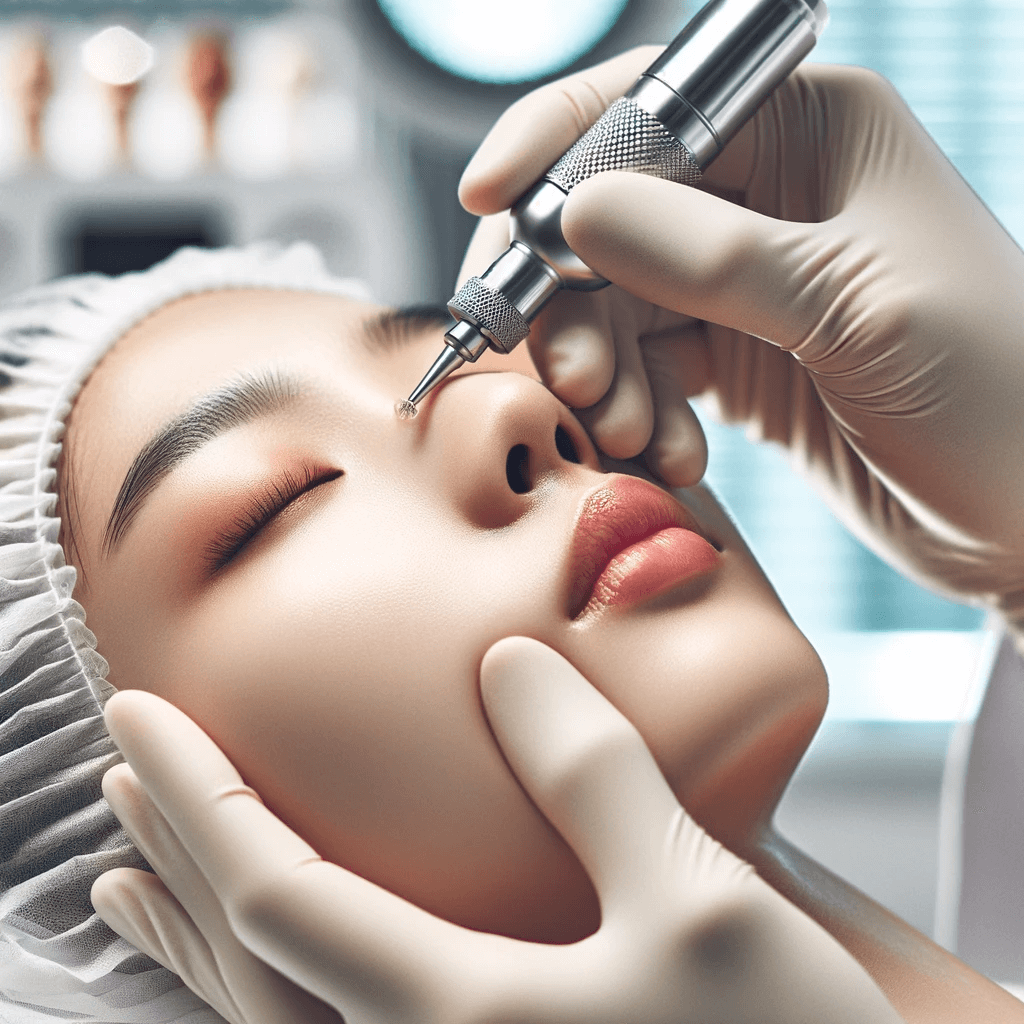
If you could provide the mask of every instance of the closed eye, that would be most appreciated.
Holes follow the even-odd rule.
[[[343,472],[337,469],[317,470],[307,467],[297,476],[286,472],[265,488],[257,491],[234,517],[228,526],[221,530],[206,546],[204,558],[208,575],[215,576],[226,568],[276,517],[301,496],[317,487],[339,478]]]

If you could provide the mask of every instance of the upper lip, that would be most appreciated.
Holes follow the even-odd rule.
[[[596,582],[613,558],[629,547],[667,528],[677,527],[693,531],[714,544],[701,528],[690,512],[670,495],[653,484],[634,477],[614,473],[586,495],[578,508],[568,555],[568,610],[571,618],[576,618],[586,607]]]

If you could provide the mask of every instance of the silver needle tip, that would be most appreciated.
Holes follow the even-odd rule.
[[[409,405],[416,407],[422,399],[456,369],[466,361],[451,346],[446,344],[442,351],[424,377],[406,400],[400,405]]]

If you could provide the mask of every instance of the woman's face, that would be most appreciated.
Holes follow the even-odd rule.
[[[765,821],[821,715],[826,695],[823,670],[725,516],[704,490],[687,491],[685,512],[650,484],[604,473],[573,415],[532,378],[502,371],[455,376],[428,398],[416,420],[400,421],[393,412],[440,348],[442,328],[425,320],[381,322],[381,308],[333,297],[292,292],[230,291],[193,296],[164,308],[126,335],[98,367],[77,400],[67,434],[63,495],[81,570],[78,591],[116,686],[154,691],[183,709],[210,733],[266,802],[326,857],[459,924],[534,939],[569,942],[597,927],[599,909],[581,866],[517,785],[488,728],[477,693],[480,661],[490,644],[507,635],[533,636],[560,651],[638,726],[682,803],[715,835],[739,850]]]

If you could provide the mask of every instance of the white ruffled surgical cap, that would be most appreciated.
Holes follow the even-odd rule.
[[[360,283],[331,277],[312,248],[301,244],[283,250],[267,246],[222,250],[185,249],[148,271],[111,278],[92,274],[55,281],[0,304],[0,1021],[9,1024],[66,1021],[154,1024],[168,1021],[208,1024],[222,1019],[171,974],[114,934],[94,913],[89,896],[92,882],[104,871],[117,866],[146,866],[101,796],[101,776],[120,757],[103,725],[102,707],[111,690],[105,679],[106,665],[72,595],[76,576],[58,543],[56,468],[66,416],[89,372],[125,331],[168,302],[188,295],[223,289],[269,288],[367,297]]]

